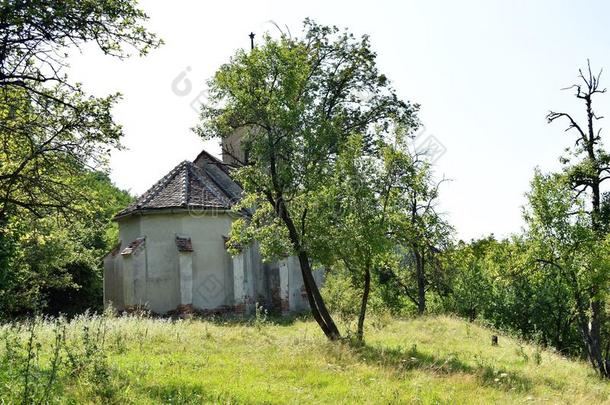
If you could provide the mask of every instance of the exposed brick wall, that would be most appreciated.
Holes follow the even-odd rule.
[[[280,302],[281,313],[286,313],[290,311],[290,308],[288,299],[281,299]]]
[[[244,303],[238,303],[233,306],[233,310],[235,314],[242,315],[244,315],[246,312],[246,304]]]

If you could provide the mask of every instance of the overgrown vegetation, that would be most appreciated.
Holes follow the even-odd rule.
[[[610,378],[610,325],[607,313],[610,272],[609,195],[603,192],[602,186],[610,177],[610,156],[604,148],[600,129],[596,123],[600,118],[593,109],[593,97],[605,92],[600,83],[600,74],[594,75],[590,66],[579,73],[579,83],[569,88],[575,90],[575,96],[584,103],[585,119],[582,125],[568,113],[549,112],[548,122],[564,119],[567,124],[567,131],[575,135],[574,146],[566,149],[566,156],[561,158],[563,168],[560,172],[546,174],[536,171],[524,210],[525,230],[508,240],[498,241],[491,238],[473,242],[469,245],[462,244],[447,252],[449,272],[454,272],[452,292],[445,302],[446,309],[473,319],[479,316],[496,326],[518,331],[522,336],[554,347],[564,353],[586,358],[601,377]]]
[[[102,257],[115,245],[118,238],[118,228],[111,220],[115,212],[130,202],[131,198],[127,193],[117,189],[104,173],[92,172],[81,176],[82,187],[86,187],[91,200],[77,208],[80,214],[67,216],[55,214],[40,218],[31,215],[9,216],[0,245],[4,250],[2,257],[4,264],[0,270],[0,317],[6,319],[35,313],[62,314],[70,315],[80,313],[88,309],[98,311],[102,309]]]
[[[332,403],[370,403],[372,391],[378,403],[510,403],[525,402],[578,403],[600,403],[610,399],[610,389],[582,362],[567,360],[558,353],[501,335],[498,346],[490,346],[491,330],[450,317],[424,317],[408,321],[392,319],[367,327],[367,344],[351,345],[349,341],[329,343],[318,331],[315,322],[305,319],[268,319],[254,323],[237,319],[195,320],[166,320],[132,317],[107,316],[80,316],[71,320],[37,319],[24,323],[0,325],[0,395],[6,403],[206,403],[276,403],[299,402]]]

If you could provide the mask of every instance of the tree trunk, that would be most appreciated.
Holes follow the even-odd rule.
[[[591,346],[590,354],[595,360],[597,364],[597,368],[602,376],[607,378],[610,377],[610,371],[606,367],[606,363],[603,358],[601,335],[601,325],[604,315],[605,303],[603,299],[598,297],[598,285],[593,285],[590,289],[591,299],[590,312],[591,310],[590,333],[590,338]],[[592,227],[594,232],[600,241],[603,237],[603,232],[601,222],[600,182],[599,176],[592,180],[592,210],[591,215]]]
[[[364,282],[363,293],[360,310],[358,321],[357,333],[357,337],[359,341],[363,341],[364,331],[364,325],[367,307],[368,300],[370,289],[371,276],[369,266],[365,270],[365,275]]]
[[[578,290],[578,284],[575,275],[571,272],[571,276],[574,283],[578,322],[583,340],[587,351],[587,356],[593,367],[603,378],[610,378],[610,370],[606,365],[601,347],[601,307],[602,303],[598,300],[591,302],[590,308],[590,316],[588,312],[587,306]],[[593,294],[594,290],[589,292]]]
[[[598,299],[594,299],[591,304],[591,314],[590,325],[588,328],[589,345],[588,346],[589,356],[595,367],[599,372],[602,377],[606,378],[610,377],[609,371],[606,367],[602,350],[601,333],[602,302]]]
[[[301,250],[298,255],[303,281],[305,287],[308,300],[312,314],[326,336],[331,340],[336,340],[340,338],[340,333],[333,319],[328,311],[313,277],[309,260],[307,253]]]
[[[597,371],[601,377],[606,378],[610,378],[602,353],[599,338],[594,337],[591,329],[587,326],[581,326],[581,330],[587,351],[587,356],[593,367]]]
[[[582,129],[569,114],[552,112],[547,116],[550,122],[561,117],[566,117],[570,122],[568,129],[576,129],[579,134],[577,145],[581,142],[587,157],[584,163],[591,165],[594,172],[584,178],[577,177],[572,179],[573,186],[591,190],[590,200],[591,206],[591,229],[599,242],[604,238],[604,227],[601,216],[601,186],[604,179],[603,174],[608,167],[598,149],[599,133],[595,131],[594,120],[601,118],[596,116],[592,107],[592,95],[599,93],[604,93],[605,89],[599,90],[599,76],[593,76],[589,65],[589,78],[585,77],[581,70],[580,75],[586,86],[575,85],[577,92],[576,97],[584,100],[586,104],[587,124],[586,130]],[[573,271],[570,275],[577,306],[577,323],[587,352],[587,356],[592,365],[603,378],[610,378],[609,355],[610,342],[606,342],[606,350],[605,355],[602,343],[602,329],[605,318],[605,299],[599,297],[599,286],[597,280],[589,280],[580,288],[579,281]]]
[[[416,274],[418,289],[418,315],[424,315],[426,308],[425,283],[424,264],[423,257],[419,251],[415,250],[414,254],[416,263]]]
[[[301,237],[304,233],[300,235],[289,212],[284,200],[281,188],[278,184],[278,177],[276,168],[275,155],[272,153],[270,157],[270,169],[275,197],[270,193],[267,197],[270,203],[273,204],[276,214],[283,222],[287,228],[289,233],[289,238],[297,254],[299,260],[303,281],[311,311],[314,318],[319,325],[326,337],[331,340],[336,340],[341,337],[338,329],[333,319],[328,311],[313,277],[308,253],[302,246],[302,242]],[[273,151],[273,144],[269,147]],[[273,143],[270,137],[268,142]]]
[[[303,281],[311,311],[314,318],[319,325],[326,337],[331,340],[336,340],[341,337],[338,329],[325,304],[313,277],[308,253],[301,247],[301,240],[293,221],[281,196],[277,201],[276,206],[276,212],[288,229],[290,241],[297,252],[297,256],[299,260]]]
[[[585,339],[587,343],[588,354],[591,361],[602,377],[610,378],[610,370],[607,369],[603,354],[601,336],[601,327],[605,304],[604,300],[598,297],[598,287],[594,285],[589,288],[591,302],[590,309],[590,321],[589,325],[582,325],[587,328]],[[588,142],[586,142],[587,154],[589,158],[597,170],[596,174],[591,180],[591,201],[592,207],[591,214],[592,228],[597,237],[601,239],[603,235],[601,220],[601,206],[599,160],[595,150],[595,136],[593,122],[594,115],[592,107],[592,99],[590,93],[585,99],[587,112]]]

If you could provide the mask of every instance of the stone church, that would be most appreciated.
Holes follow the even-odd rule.
[[[255,243],[243,248],[239,254],[232,257],[227,251],[225,244],[233,221],[240,215],[230,210],[240,198],[242,191],[239,185],[232,179],[230,170],[233,154],[225,153],[227,145],[223,144],[222,161],[203,150],[194,160],[180,163],[134,202],[116,215],[114,219],[118,222],[120,243],[104,258],[104,303],[120,310],[128,310],[142,307],[159,314],[175,311],[230,312],[249,314],[259,305],[271,310],[285,312],[300,312],[308,309],[299,263],[295,257],[289,257],[277,262],[267,263],[263,261]],[[322,278],[322,273],[317,271],[314,276],[319,283]],[[228,139],[234,148],[237,139]]]

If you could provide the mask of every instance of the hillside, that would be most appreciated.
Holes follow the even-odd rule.
[[[33,335],[24,327],[4,325],[0,330],[0,396],[7,403],[50,401],[65,403],[414,403],[599,403],[610,400],[610,385],[597,379],[586,363],[568,360],[557,354],[500,335],[498,347],[490,345],[491,331],[458,319],[443,317],[431,317],[412,320],[395,320],[383,326],[378,323],[368,329],[367,344],[360,348],[326,342],[312,321],[297,320],[280,324],[260,321],[249,322],[171,321],[140,318],[100,318],[82,317],[62,326],[48,321],[38,324]],[[60,350],[53,350],[55,337],[62,335],[65,326],[65,343]],[[25,395],[23,391],[26,373],[28,389]],[[58,358],[55,369],[51,366],[53,357]],[[27,348],[32,336],[29,360]]]

